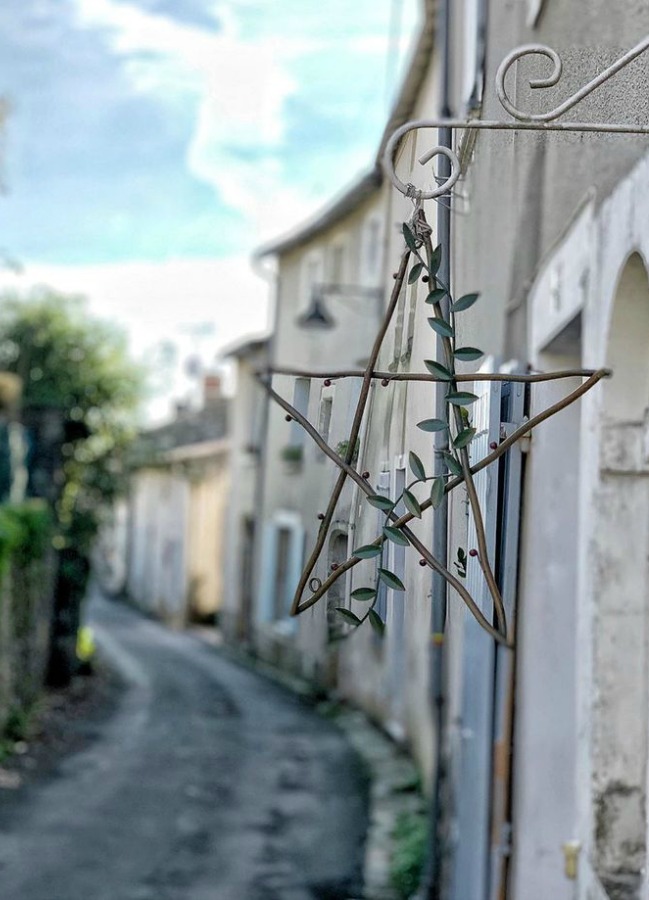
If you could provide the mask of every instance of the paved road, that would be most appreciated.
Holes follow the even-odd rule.
[[[170,632],[124,607],[98,598],[92,602],[92,619],[102,646],[124,675],[129,685],[119,709],[89,748],[66,759],[54,776],[0,809],[0,900],[323,900],[358,896],[360,864],[366,821],[364,786],[356,761],[339,733],[290,694],[232,663],[188,635]]]

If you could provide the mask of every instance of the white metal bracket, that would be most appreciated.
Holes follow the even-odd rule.
[[[435,189],[421,190],[410,183],[406,184],[397,176],[394,165],[395,154],[402,139],[412,131],[423,129],[477,130],[586,132],[620,134],[649,134],[649,125],[640,126],[631,124],[609,123],[557,122],[556,120],[649,48],[649,35],[642,41],[558,106],[546,113],[533,113],[517,108],[509,97],[506,84],[506,77],[511,67],[522,58],[537,54],[546,58],[552,63],[552,71],[547,77],[530,79],[529,85],[533,90],[554,87],[560,80],[563,68],[561,58],[555,50],[540,43],[526,44],[510,52],[501,63],[496,74],[495,85],[500,104],[513,120],[452,119],[448,118],[409,121],[394,132],[386,146],[383,163],[387,177],[402,194],[415,200],[437,199],[449,193],[460,177],[461,165],[457,155],[450,147],[438,146],[427,151],[418,160],[423,166],[438,156],[445,156],[450,164],[451,172]]]

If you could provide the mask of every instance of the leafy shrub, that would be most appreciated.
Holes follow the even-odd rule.
[[[415,892],[418,887],[424,863],[428,833],[427,816],[422,812],[407,812],[401,814],[398,819],[393,833],[394,847],[390,871],[390,880],[392,886],[402,900],[406,900]]]

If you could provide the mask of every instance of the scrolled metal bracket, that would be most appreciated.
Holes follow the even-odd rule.
[[[553,65],[550,74],[542,78],[530,79],[529,85],[533,90],[557,86],[564,69],[560,56],[554,49],[541,44],[527,44],[513,50],[503,60],[498,68],[495,80],[496,93],[503,108],[514,120],[451,119],[447,118],[414,120],[406,123],[393,133],[386,146],[383,161],[384,171],[396,189],[406,196],[416,200],[436,199],[448,194],[461,176],[461,165],[457,155],[451,148],[440,146],[434,147],[418,159],[423,166],[437,156],[445,156],[451,164],[451,174],[431,190],[419,190],[412,184],[405,184],[396,174],[394,160],[397,149],[402,139],[409,133],[420,129],[487,130],[519,131],[523,130],[623,134],[649,134],[649,125],[639,126],[630,124],[608,123],[560,122],[555,121],[649,48],[649,35],[618,60],[552,110],[544,113],[532,113],[518,109],[510,99],[506,85],[507,75],[514,63],[532,55],[545,57]]]

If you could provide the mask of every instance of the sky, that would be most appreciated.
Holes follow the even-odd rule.
[[[0,94],[10,103],[2,147],[0,214],[0,287],[26,288],[36,282],[88,296],[91,310],[121,322],[129,333],[134,354],[150,361],[174,344],[178,363],[192,353],[211,360],[219,348],[248,332],[267,328],[267,285],[250,269],[249,258],[256,245],[295,226],[371,164],[417,21],[418,0],[114,0],[4,0],[0,8]],[[162,414],[169,398],[161,396],[154,414]],[[175,379],[174,391],[187,388]]]

